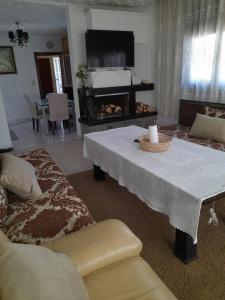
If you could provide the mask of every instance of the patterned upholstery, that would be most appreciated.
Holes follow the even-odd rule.
[[[225,144],[223,143],[214,142],[214,141],[197,137],[196,137],[189,135],[189,132],[190,128],[186,126],[178,125],[171,125],[167,126],[163,126],[159,128],[159,132],[175,137],[192,142],[198,144],[212,148],[225,152]]]
[[[7,216],[7,207],[8,205],[6,192],[4,188],[0,185],[0,228],[3,228],[4,227]]]
[[[205,115],[212,117],[222,118],[225,119],[225,109],[213,108],[215,107],[206,106],[205,109]]]
[[[25,200],[8,192],[8,216],[5,224],[4,231],[11,241],[16,242],[38,244],[52,240],[74,231],[75,231],[94,223],[93,219],[89,212],[87,207],[83,201],[77,197],[73,188],[45,150],[41,149],[39,150],[35,150],[18,156],[22,157],[32,164],[35,168],[38,181],[44,195],[40,200]]]

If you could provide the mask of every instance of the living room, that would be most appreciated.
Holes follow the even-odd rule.
[[[225,149],[224,48],[225,0],[202,0],[81,1],[66,1],[10,0],[3,3],[5,16],[8,9],[15,12],[15,7],[23,8],[24,18],[18,25],[23,31],[23,42],[26,46],[17,45],[13,37],[19,38],[15,25],[1,24],[4,28],[0,36],[1,47],[11,45],[15,58],[11,60],[11,74],[0,74],[0,143],[1,159],[0,182],[0,270],[0,299],[7,299],[197,299],[225,299],[224,241],[224,177]],[[68,90],[43,91],[43,96],[37,72],[21,81],[21,65],[35,67],[35,57],[48,58],[64,51],[64,46],[69,48],[72,84]],[[24,116],[24,92],[29,95],[44,116],[38,124],[38,114]],[[66,117],[51,118],[51,102],[57,98],[66,105]],[[26,20],[31,20],[31,10],[41,14],[43,23],[34,20],[33,28],[26,25]],[[61,68],[58,57],[52,64],[55,69]],[[0,57],[0,73],[5,66]],[[67,47],[62,41],[63,36],[67,36]],[[44,23],[48,16],[55,19]],[[40,32],[35,34],[35,23]],[[13,66],[18,68],[18,73],[13,72]],[[18,57],[31,57],[26,61]]]

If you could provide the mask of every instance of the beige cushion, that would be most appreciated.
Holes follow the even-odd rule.
[[[32,198],[36,199],[40,197],[42,193],[36,178],[35,171],[34,167],[30,163],[23,159],[10,154],[4,154],[2,160],[2,169],[0,179],[0,184],[10,191],[21,197],[26,199],[28,198]]]
[[[88,298],[87,292],[83,282],[70,259],[65,255],[53,252],[46,248],[40,246],[17,244],[7,242],[0,242],[0,290],[1,300],[45,300],[49,299],[60,300],[64,299],[69,300],[87,300]]]
[[[136,258],[125,260],[100,270],[85,277],[83,279],[88,290],[90,300],[135,300],[177,300],[175,297],[147,263],[140,257],[136,257]]]
[[[212,139],[219,142],[225,143],[225,119],[213,117],[206,116],[201,114],[197,114],[195,120],[189,133],[190,135],[194,136],[208,139]]]
[[[2,230],[0,230],[0,241],[9,241],[9,240]]]

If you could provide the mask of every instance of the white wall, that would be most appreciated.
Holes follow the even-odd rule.
[[[148,33],[148,41],[145,43],[135,43],[135,70],[138,76],[140,76],[142,80],[147,80],[156,84],[156,74],[157,52],[157,5],[153,3],[148,9],[148,28],[141,30],[146,30]],[[153,91],[140,92],[136,93],[136,101],[142,101],[148,104],[152,105],[156,107],[156,94],[155,90]]]
[[[37,76],[34,57],[34,52],[60,51],[62,50],[61,43],[61,36],[41,35],[35,35],[31,33],[30,36],[30,42],[28,46],[22,48],[18,47],[14,47],[14,52],[17,69],[17,74],[5,75],[0,75],[0,89],[1,89],[7,117],[9,123],[14,123],[26,119],[30,117],[29,113],[27,109],[23,94],[26,93],[34,98],[39,98],[40,96]],[[3,34],[0,34],[0,45],[3,46],[11,45],[8,39],[7,33]],[[50,40],[54,43],[54,47],[50,50],[46,47],[46,42]]]
[[[87,29],[87,16],[85,10],[81,6],[74,4],[69,3],[67,7],[66,13],[67,23],[67,27],[69,46],[70,58],[72,75],[75,104],[76,121],[77,129],[77,133],[80,137],[81,131],[80,124],[78,120],[80,116],[80,111],[79,106],[78,95],[77,90],[79,86],[79,82],[76,77],[77,68],[80,63],[84,63],[86,61],[85,40],[85,33]]]
[[[11,139],[9,132],[6,115],[5,112],[4,105],[2,97],[1,90],[0,91],[0,150],[8,149],[12,148],[12,144]]]
[[[149,38],[149,34],[148,30],[143,30],[143,28],[149,28],[149,15],[148,13],[129,11],[97,9],[90,9],[87,14],[88,20],[88,25],[89,29],[104,30],[114,30],[133,31],[135,40],[135,43],[144,43],[148,42]]]

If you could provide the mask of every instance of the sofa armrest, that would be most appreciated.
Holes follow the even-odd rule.
[[[67,235],[63,237],[44,244],[42,245],[54,251],[63,253],[69,256],[73,261],[81,275],[81,276],[85,276],[109,265],[119,261],[139,255],[142,249],[142,243],[125,224],[120,221],[112,219],[113,220],[108,220],[97,223],[89,227]]]

